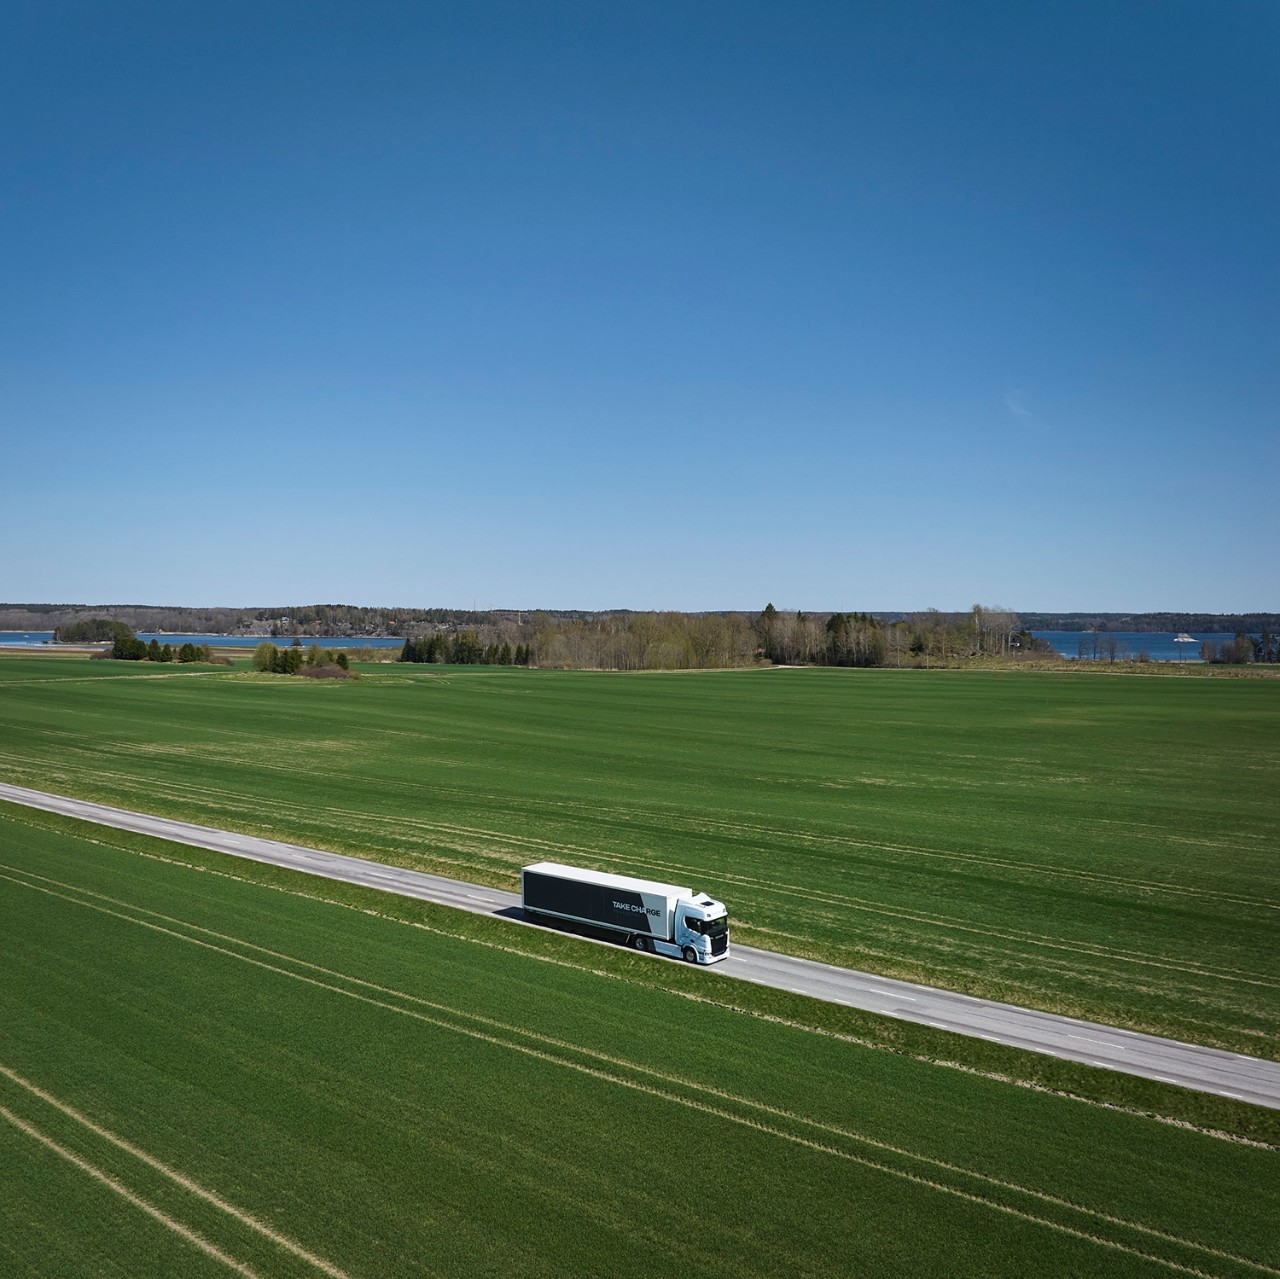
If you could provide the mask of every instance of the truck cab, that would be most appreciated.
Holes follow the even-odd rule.
[[[729,937],[728,914],[724,904],[701,893],[692,899],[682,899],[677,903],[674,940],[685,960],[708,965],[727,957]]]

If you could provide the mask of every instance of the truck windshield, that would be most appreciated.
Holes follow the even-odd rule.
[[[705,921],[689,918],[687,924],[691,931],[712,937],[718,937],[724,935],[728,930],[728,919],[727,914],[717,918]]]

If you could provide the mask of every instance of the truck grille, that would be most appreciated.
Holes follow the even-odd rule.
[[[727,932],[719,937],[713,937],[711,943],[711,951],[712,955],[717,955],[725,953],[728,947],[729,938]]]

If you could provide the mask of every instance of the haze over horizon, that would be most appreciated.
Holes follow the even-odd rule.
[[[0,50],[0,257],[7,287],[0,306],[1,596],[10,601],[334,601],[367,606],[517,608],[965,610],[976,602],[1024,611],[1247,612],[1276,608],[1275,497],[1280,479],[1280,96],[1274,92],[1280,13],[1271,3],[1059,3],[541,6],[74,4],[9,5]]]

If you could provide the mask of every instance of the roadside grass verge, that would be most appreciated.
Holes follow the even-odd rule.
[[[69,1258],[88,1234],[87,1273],[205,1274],[212,1257],[160,1219],[179,1225],[254,1274],[620,1274],[681,1269],[693,1251],[707,1275],[953,1274],[1280,1275],[1278,1152],[1071,1101],[692,997],[730,984],[607,949],[477,918],[474,937],[448,932],[456,914],[417,903],[417,928],[377,912],[385,896],[351,888],[344,904],[297,892],[307,877],[279,871],[277,888],[201,869],[196,851],[54,819],[23,823],[0,816],[0,953],[9,978],[0,988],[0,1106],[22,1122],[0,1125],[0,1176],[42,1178],[49,1194],[0,1200],[0,1250],[12,1248],[20,1211]],[[187,1247],[192,1265],[173,1268],[150,1250],[161,1236],[166,1248]],[[115,1193],[85,1168],[100,1170],[134,1198]],[[28,1127],[77,1158],[67,1161]],[[510,936],[541,953],[516,954]],[[86,1224],[74,1211],[93,1199]]]

